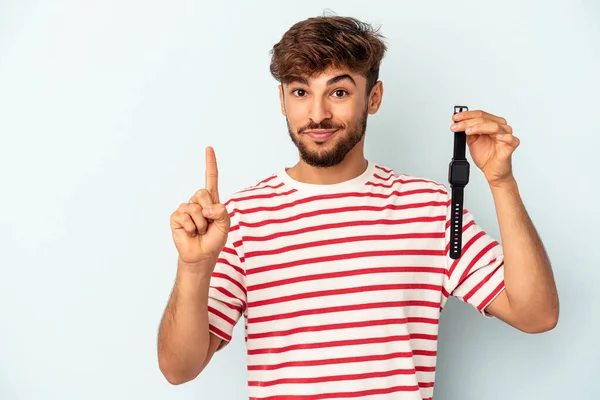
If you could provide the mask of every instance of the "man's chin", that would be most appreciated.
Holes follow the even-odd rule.
[[[318,168],[329,168],[334,167],[340,164],[342,160],[337,160],[333,161],[333,160],[320,159],[308,158],[308,159],[303,157],[302,160],[307,164],[313,167]]]
[[[333,151],[316,151],[311,149],[303,148],[300,154],[302,160],[306,163],[312,166],[317,167],[324,168],[336,166],[342,162],[345,156],[338,152]]]

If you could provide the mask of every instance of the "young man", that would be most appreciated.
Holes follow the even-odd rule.
[[[386,49],[377,30],[351,18],[325,17],[310,19],[294,25],[273,48],[271,72],[280,83],[281,110],[287,121],[289,135],[299,151],[299,163],[288,169],[284,168],[222,204],[218,191],[216,157],[211,147],[206,150],[206,188],[197,192],[171,215],[173,238],[179,254],[176,282],[160,327],[158,353],[160,368],[168,381],[176,385],[193,379],[205,368],[217,350],[230,342],[234,325],[244,316],[248,354],[249,394],[251,399],[326,398],[372,398],[431,399],[433,395],[439,315],[450,295],[469,303],[484,315],[498,318],[527,333],[543,332],[553,328],[558,320],[558,299],[549,260],[522,203],[511,167],[511,155],[519,143],[505,119],[479,110],[452,115],[451,131],[466,131],[472,161],[483,171],[493,194],[502,241],[502,246],[476,224],[468,211],[463,212],[462,255],[458,260],[449,257],[451,197],[445,186],[426,179],[404,175],[366,159],[363,153],[367,116],[378,111],[384,90],[377,73]]]

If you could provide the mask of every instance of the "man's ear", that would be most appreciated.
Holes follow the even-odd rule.
[[[368,99],[368,112],[371,114],[375,114],[380,107],[382,101],[383,93],[383,84],[381,80],[375,83],[372,89]]]
[[[285,96],[284,91],[283,84],[281,84],[278,86],[279,90],[279,95],[280,101],[281,111],[284,116],[287,116],[285,105]]]

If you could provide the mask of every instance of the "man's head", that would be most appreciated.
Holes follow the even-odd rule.
[[[290,137],[298,148],[303,161],[313,166],[326,167],[337,165],[363,139],[366,128],[368,114],[374,114],[379,107],[383,91],[382,83],[378,81],[380,64],[386,50],[380,34],[369,25],[352,18],[332,16],[324,16],[310,19],[297,23],[288,30],[272,50],[271,73],[281,84],[279,88],[282,112],[286,117]]]

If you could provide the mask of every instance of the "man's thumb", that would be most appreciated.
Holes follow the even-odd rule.
[[[202,212],[205,218],[215,221],[217,223],[229,222],[229,216],[226,207],[222,204],[214,204],[209,207],[203,208]]]

